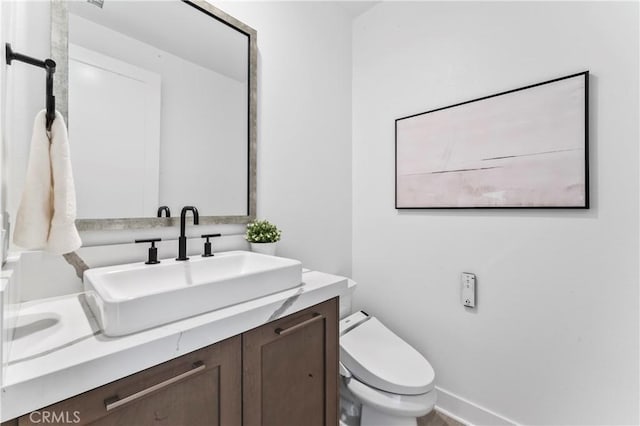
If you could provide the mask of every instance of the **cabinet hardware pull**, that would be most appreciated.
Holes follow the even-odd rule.
[[[308,325],[309,324],[317,321],[324,318],[323,314],[318,313],[314,313],[313,317],[309,319],[287,328],[276,328],[275,333],[279,335],[285,335],[297,330]]]
[[[205,369],[206,365],[201,361],[198,361],[192,364],[192,369],[188,371],[140,391],[121,399],[117,395],[104,401],[106,410],[109,411],[145,396],[149,394],[195,374]]]

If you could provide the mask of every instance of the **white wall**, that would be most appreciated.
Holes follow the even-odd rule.
[[[6,158],[3,173],[7,190],[6,201],[11,223],[15,223],[15,213],[22,194],[34,119],[37,112],[45,108],[45,73],[42,69],[15,61],[11,66],[4,65],[6,74],[6,109],[4,116],[3,130]],[[6,13],[5,42],[11,43],[14,51],[38,58],[45,58],[50,56],[49,22],[50,4],[45,1],[2,1]]]
[[[7,66],[0,67],[0,264],[4,263],[6,258],[7,244],[9,237],[9,231],[7,223],[8,218],[6,213],[7,203],[7,190],[6,186],[7,178],[7,156],[5,152],[5,145],[4,141],[6,133],[6,111],[7,98],[6,94],[7,80]],[[8,37],[8,33],[9,23],[7,6],[0,4],[0,46],[3,46]]]
[[[638,146],[639,86],[638,3],[601,2],[494,2],[384,2],[355,20],[353,33],[353,277],[359,284],[354,304],[379,317],[429,358],[436,372],[436,385],[454,395],[442,392],[440,405],[478,424],[501,419],[490,416],[471,418],[474,404],[521,424],[638,424],[638,321]],[[585,211],[551,210],[488,210],[398,211],[394,209],[394,120],[400,117],[577,72],[591,70],[590,113],[592,209]],[[459,302],[460,274],[463,270],[478,274],[478,309],[466,311]]]
[[[213,2],[219,7],[257,30],[259,56],[258,111],[258,216],[275,222],[283,231],[283,239],[278,249],[278,254],[300,259],[309,268],[346,275],[350,275],[351,232],[351,23],[344,10],[330,2]]]

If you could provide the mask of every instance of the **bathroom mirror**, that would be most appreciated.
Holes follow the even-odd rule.
[[[55,92],[57,108],[67,117],[78,208],[77,227],[82,230],[145,228],[177,224],[181,206],[194,205],[199,209],[201,223],[247,223],[256,217],[256,31],[204,1],[68,1],[52,0],[52,55],[58,64]],[[169,206],[172,218],[157,218],[160,206]]]

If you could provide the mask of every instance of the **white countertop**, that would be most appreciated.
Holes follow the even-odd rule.
[[[348,282],[346,278],[314,271],[305,271],[303,275],[303,283],[299,287],[122,337],[112,338],[103,335],[85,301],[83,293],[27,302],[20,305],[16,329],[7,362],[1,398],[0,422],[8,420],[76,395],[230,337],[337,296],[346,291]]]

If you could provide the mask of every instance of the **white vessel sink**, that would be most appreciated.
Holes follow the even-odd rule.
[[[90,269],[84,272],[84,286],[88,303],[106,336],[124,335],[264,296],[299,286],[302,279],[302,264],[296,260],[242,251],[232,251],[205,258],[192,256],[189,261],[162,260],[160,264],[152,265],[137,263]]]

